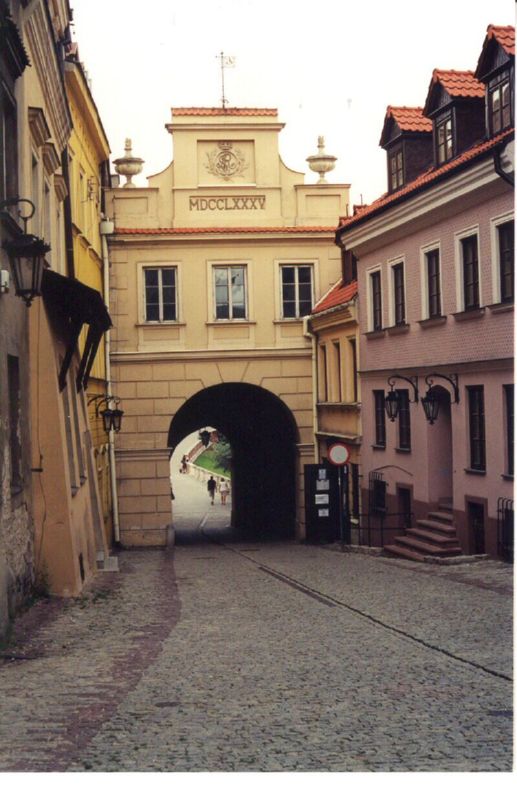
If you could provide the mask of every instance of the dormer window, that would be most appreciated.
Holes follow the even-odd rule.
[[[498,79],[490,82],[488,88],[488,113],[490,132],[492,136],[497,134],[512,124],[510,78],[508,73],[503,73]]]
[[[437,166],[447,162],[452,158],[454,153],[453,132],[453,127],[452,116],[450,115],[437,121],[435,128],[436,154]]]
[[[401,147],[389,154],[389,190],[392,192],[400,188],[404,185],[404,177],[403,154],[402,147]]]

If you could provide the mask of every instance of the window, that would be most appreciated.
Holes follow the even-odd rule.
[[[145,319],[146,322],[162,322],[177,321],[176,267],[158,268],[144,268]]]
[[[375,445],[378,447],[386,447],[386,430],[385,415],[384,390],[373,390],[374,402],[375,430]]]
[[[452,119],[450,116],[436,123],[435,131],[436,143],[436,157],[438,165],[445,163],[453,157],[453,132]]]
[[[312,292],[312,269],[311,265],[299,265],[295,266],[287,265],[281,266],[282,294],[282,315],[284,319],[299,318],[310,314],[313,305]]]
[[[215,315],[218,320],[246,319],[246,268],[241,265],[237,266],[223,266],[214,268],[215,306]]]
[[[327,369],[326,346],[322,344],[319,348],[319,401],[324,402],[328,401],[328,386]]]
[[[470,468],[479,471],[485,471],[486,467],[485,440],[484,401],[484,391],[483,386],[473,386],[467,387],[468,401],[469,425],[470,461]]]
[[[410,412],[409,398],[409,394],[408,390],[397,390],[399,397],[398,432],[399,438],[399,449],[409,451],[411,448]]]
[[[425,253],[427,286],[428,308],[428,314],[429,318],[437,317],[441,316],[441,298],[440,283],[439,260],[439,250],[435,249]]]
[[[5,198],[16,197],[18,193],[18,147],[16,105],[0,81],[0,197]]]
[[[495,81],[491,82],[488,92],[489,122],[490,130],[490,134],[494,135],[508,127],[512,124],[512,110],[510,80],[509,75],[506,73]]]
[[[335,367],[334,371],[335,385],[335,390],[334,395],[337,402],[342,402],[342,382],[341,359],[341,350],[339,342],[333,342],[334,362]]]
[[[13,495],[21,492],[23,488],[22,465],[21,428],[21,410],[20,381],[19,358],[7,355],[7,370],[9,402],[9,435],[11,478],[11,492]]]
[[[349,339],[349,343],[351,352],[352,378],[352,382],[353,394],[352,398],[353,402],[358,402],[358,386],[357,363],[357,354],[356,343],[355,339]]]
[[[405,305],[404,282],[404,268],[402,262],[393,266],[392,267],[393,289],[393,300],[394,322],[395,325],[404,325],[406,321],[405,318]]]
[[[506,475],[514,475],[514,384],[503,386],[505,403],[506,440]]]
[[[507,303],[514,301],[514,225],[513,220],[498,226],[499,271],[500,285],[500,302]]]
[[[478,242],[477,235],[471,235],[461,240],[463,283],[463,288],[464,310],[470,310],[479,308],[479,281],[478,258]]]
[[[404,182],[403,155],[402,147],[389,155],[389,187],[392,192],[403,186]]]
[[[371,325],[373,331],[382,330],[382,307],[381,284],[381,274],[379,270],[370,274],[371,300]]]

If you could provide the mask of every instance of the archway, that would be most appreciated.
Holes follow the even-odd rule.
[[[211,426],[221,431],[230,441],[233,455],[232,474],[232,523],[235,527],[268,537],[275,536],[292,537],[295,532],[296,506],[296,445],[298,433],[292,412],[279,398],[270,392],[254,385],[239,383],[226,383],[202,390],[185,402],[172,419],[168,437],[168,446],[172,451],[191,430]]]

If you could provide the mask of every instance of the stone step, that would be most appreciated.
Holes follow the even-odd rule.
[[[456,547],[459,546],[459,541],[457,537],[453,536],[446,536],[442,534],[426,528],[419,528],[413,525],[413,527],[406,529],[406,533],[421,540],[427,541],[432,544],[443,547],[452,546]]]
[[[438,505],[439,510],[451,513],[453,512],[453,509],[452,502],[443,502]]]
[[[434,520],[428,519],[417,519],[416,522],[415,527],[426,528],[433,530],[444,535],[453,536],[456,534],[456,530],[455,526],[451,525],[444,524]]]
[[[456,555],[460,555],[462,551],[459,546],[443,546],[431,543],[412,536],[395,537],[394,543],[398,546],[402,547],[406,549],[415,550],[419,553],[426,555],[430,555],[440,557],[446,557]]]
[[[395,544],[384,546],[383,553],[387,555],[415,561],[425,561],[425,555],[414,550]]]
[[[454,523],[454,514],[442,511],[434,511],[428,513],[428,518],[447,524],[449,523],[452,524]]]

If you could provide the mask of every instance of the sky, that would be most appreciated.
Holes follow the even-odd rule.
[[[165,129],[173,106],[221,106],[221,75],[218,53],[235,57],[235,67],[225,71],[225,94],[230,106],[278,108],[280,121],[286,124],[279,138],[280,154],[288,167],[306,173],[306,182],[315,182],[318,176],[310,171],[305,159],[317,152],[317,136],[324,135],[326,152],[337,157],[335,170],[328,175],[329,182],[350,183],[352,203],[369,203],[386,191],[385,152],[378,146],[387,105],[424,106],[433,68],[475,70],[488,24],[513,25],[515,14],[513,0],[323,0],[181,0],[69,0],[74,12],[74,34],[110,144],[113,158],[122,156],[126,136],[133,140],[133,155],[144,158],[144,170],[134,183],[146,186],[145,177],[165,169],[173,157],[172,137]]]

